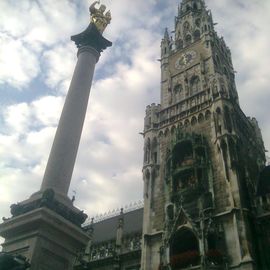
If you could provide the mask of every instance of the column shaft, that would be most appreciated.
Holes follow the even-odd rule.
[[[57,193],[59,193],[65,196],[67,194],[70,184],[79,144],[88,103],[89,95],[96,62],[98,62],[99,54],[96,50],[89,46],[85,46],[80,48],[78,52],[78,59],[67,96],[65,102],[50,154],[41,187],[41,191],[51,188]]]

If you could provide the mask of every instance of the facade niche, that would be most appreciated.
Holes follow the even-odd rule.
[[[193,76],[190,81],[191,91],[191,95],[193,95],[199,92],[200,90],[200,80],[198,76]]]
[[[184,123],[185,127],[191,126],[190,125],[190,123],[188,119],[186,119]]]
[[[221,109],[218,107],[216,110],[216,122],[217,132],[220,136],[222,132],[222,118]]]
[[[208,109],[205,114],[205,118],[206,120],[210,120],[211,118],[211,113]]]
[[[154,201],[155,189],[156,175],[156,171],[153,169],[151,172],[151,193],[150,206],[152,210],[155,206],[155,199]]]
[[[155,137],[152,142],[151,157],[153,163],[156,164],[157,164],[158,160],[158,142],[156,137]]]
[[[236,147],[235,143],[232,138],[229,138],[228,142],[230,155],[231,160],[231,164],[232,168],[236,168],[235,167],[237,160],[237,156]]]
[[[183,26],[184,28],[184,32],[188,31],[190,28],[190,24],[186,21]]]
[[[229,171],[228,156],[228,150],[227,143],[223,140],[221,143],[222,154],[224,163],[226,178],[228,181],[229,179]]]
[[[204,115],[203,114],[199,114],[198,119],[199,124],[200,123],[204,122]]]
[[[192,117],[191,124],[193,126],[197,124],[197,120],[196,117]]]
[[[196,41],[200,39],[200,32],[201,31],[197,30],[194,32],[194,41]]]
[[[178,166],[179,167],[186,165],[191,165],[193,162],[193,149],[191,141],[184,141],[176,145],[173,151],[173,167],[175,170]]]
[[[172,270],[174,270],[183,269],[187,267],[199,265],[200,261],[200,257],[199,246],[198,240],[195,235],[191,230],[186,228],[183,228],[178,231],[175,234],[172,239],[170,243],[170,263],[172,267]]]
[[[230,134],[232,131],[232,123],[229,110],[227,106],[224,107],[224,112],[225,122],[226,128]]]
[[[174,87],[174,92],[177,93],[181,92],[182,90],[182,85],[180,84],[176,84]]]
[[[187,34],[185,38],[186,46],[191,44],[192,40],[192,38],[190,34],[188,34],[188,36]]]
[[[182,39],[178,39],[177,41],[176,39],[175,46],[176,44],[176,49],[182,49],[183,47],[183,40]]]
[[[145,146],[145,150],[144,161],[145,163],[149,163],[150,161],[150,157],[151,145],[150,138],[148,138]]]

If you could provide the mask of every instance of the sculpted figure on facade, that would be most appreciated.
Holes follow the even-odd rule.
[[[111,21],[111,13],[112,12],[108,11],[104,14],[104,13],[106,10],[106,6],[102,4],[100,6],[97,10],[96,6],[95,8],[96,4],[100,4],[100,1],[95,1],[90,7],[89,9],[91,17],[91,22],[94,23],[97,28],[100,32],[102,34],[107,26]]]

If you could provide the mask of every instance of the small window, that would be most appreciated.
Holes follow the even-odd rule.
[[[200,31],[198,30],[197,29],[194,33],[194,40],[199,40],[200,38]]]
[[[201,123],[204,121],[204,117],[203,114],[200,114],[198,118],[198,122]]]
[[[200,27],[201,23],[201,19],[199,17],[197,20],[196,18],[195,25],[198,27]]]
[[[193,126],[197,124],[197,120],[196,117],[193,117],[191,121],[191,125]]]
[[[184,31],[188,31],[190,28],[190,24],[186,21],[183,26],[184,27]]]
[[[179,49],[183,48],[183,40],[179,39],[180,40],[176,40],[176,48]]]
[[[186,43],[186,45],[192,44],[191,43],[192,40],[191,35],[188,34],[185,39]]]
[[[176,93],[178,93],[182,91],[182,85],[181,84],[177,84],[176,86],[175,84],[174,91]]]
[[[198,76],[193,76],[191,79],[190,83],[191,89],[191,95],[193,95],[199,92],[200,90],[200,80]]]

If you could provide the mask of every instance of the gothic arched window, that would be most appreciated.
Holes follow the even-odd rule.
[[[198,118],[198,122],[201,123],[204,121],[204,115],[203,114],[199,114]]]
[[[225,124],[227,129],[229,132],[230,134],[232,131],[232,123],[229,110],[227,106],[226,107],[225,105],[224,110]]]
[[[151,158],[153,163],[156,164],[157,164],[158,160],[158,142],[156,136],[152,141],[151,154]]]
[[[190,24],[186,21],[183,25],[184,31],[188,31],[190,28]]]
[[[197,119],[194,115],[194,117],[192,117],[191,124],[193,126],[197,124]]]
[[[197,29],[194,33],[194,40],[196,40],[200,39],[200,31],[198,30]]]
[[[149,138],[148,138],[145,145],[145,152],[144,159],[145,163],[149,163],[150,161],[150,153],[151,143]]]
[[[228,150],[227,143],[224,141],[222,141],[221,144],[221,146],[223,158],[225,170],[225,172],[227,180],[229,180],[229,172],[228,157]]]
[[[197,238],[193,232],[187,228],[182,228],[182,229],[178,231],[174,234],[172,239],[170,243],[170,263],[171,267],[173,270],[186,268],[192,265],[193,266],[198,265],[200,264],[200,260],[199,243]]]
[[[182,39],[178,39],[177,41],[176,39],[176,48],[179,49],[183,48],[183,40]]]
[[[181,92],[182,90],[182,85],[181,84],[177,84],[174,86],[174,90],[175,94]]]
[[[207,120],[211,119],[211,113],[208,109],[205,114],[205,119]]]
[[[199,92],[200,90],[200,80],[198,76],[193,76],[190,81],[191,91],[191,95],[193,95]]]
[[[186,44],[187,45],[191,44],[192,38],[190,34],[188,34],[188,36],[187,34],[185,38]]]

